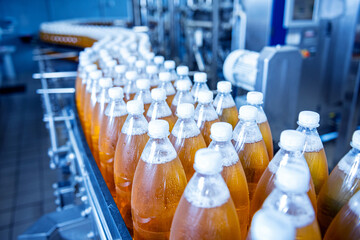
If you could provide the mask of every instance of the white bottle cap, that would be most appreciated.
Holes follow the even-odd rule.
[[[126,65],[116,65],[114,68],[115,72],[119,74],[125,73],[127,68]]]
[[[159,80],[162,81],[171,81],[171,74],[168,72],[160,72],[159,75]]]
[[[280,141],[279,146],[284,149],[290,151],[301,151],[304,147],[306,136],[301,132],[294,130],[284,130],[283,132],[282,130],[280,137]]]
[[[128,113],[134,115],[138,115],[143,114],[144,110],[144,105],[142,101],[138,100],[131,100],[127,102],[127,107],[126,105],[127,111]]]
[[[176,89],[179,91],[185,91],[190,90],[191,86],[190,82],[186,80],[180,80],[176,82]]]
[[[90,73],[89,75],[91,79],[98,79],[102,77],[102,71],[100,70],[96,70],[91,72]]]
[[[222,159],[221,155],[218,151],[210,149],[204,148],[199,150],[198,150],[195,155],[195,159],[194,168],[196,172],[203,174],[210,174],[208,175],[220,173],[222,170]]]
[[[166,99],[166,91],[164,89],[160,88],[156,88],[151,90],[151,96],[153,100],[158,101],[162,101]]]
[[[155,56],[156,55],[152,52],[147,52],[144,57],[146,57],[144,58],[148,61],[151,61]]]
[[[356,148],[360,150],[360,130],[356,130],[353,134],[352,139],[351,146],[354,148]]]
[[[276,173],[275,186],[286,192],[301,194],[299,193],[305,193],[309,190],[310,178],[310,173],[309,169],[306,169],[305,166],[298,164],[293,163],[289,163],[285,165],[280,167]]]
[[[106,66],[109,68],[111,68],[115,66],[116,66],[117,62],[116,60],[111,60],[106,62]]]
[[[232,86],[231,82],[227,81],[219,81],[217,84],[217,91],[221,93],[230,93],[232,90]]]
[[[165,59],[164,58],[163,56],[155,56],[154,59],[154,63],[160,65],[158,64],[163,64]]]
[[[299,113],[298,120],[298,125],[309,128],[317,128],[319,125],[320,120],[320,116],[317,112],[311,111],[302,111]]]
[[[232,137],[232,125],[226,122],[216,122],[218,123],[213,123],[211,126],[211,139],[217,141],[230,141]]]
[[[89,73],[93,71],[97,70],[97,65],[95,64],[92,64],[85,66],[85,71]]]
[[[125,75],[126,79],[127,79],[131,81],[135,80],[137,77],[137,72],[135,71],[128,71],[128,73],[127,71]]]
[[[166,120],[159,119],[150,121],[148,127],[148,132],[150,137],[153,138],[164,138],[169,136],[169,125],[167,121]]]
[[[255,121],[257,117],[258,109],[256,107],[249,105],[245,105],[241,107],[240,106],[239,113],[239,119],[246,121]]]
[[[257,211],[253,217],[251,224],[251,239],[256,240],[284,240],[295,239],[296,230],[294,226],[286,215],[282,214],[282,213],[272,209],[261,209]]]
[[[112,79],[113,78],[100,78],[99,82],[99,86],[102,88],[111,88],[113,86]]]
[[[194,116],[194,105],[189,103],[182,103],[177,106],[177,116],[180,118],[190,118]]]
[[[146,67],[146,72],[149,74],[156,74],[158,70],[157,71],[157,67],[154,65],[150,65]]]
[[[188,75],[189,71],[189,68],[186,66],[178,66],[176,70],[178,75]]]
[[[194,82],[205,82],[203,83],[207,82],[207,74],[203,72],[196,72],[194,75]]]
[[[257,104],[262,104],[263,102],[263,94],[260,92],[254,91],[252,91],[247,93],[247,102],[250,104],[259,105]]]
[[[148,79],[140,79],[136,81],[136,84],[137,88],[141,90],[145,90],[150,89],[150,80]]]
[[[113,99],[122,99],[124,95],[123,93],[123,89],[120,87],[113,87],[109,89],[109,97]]]
[[[127,58],[128,63],[133,64],[136,62],[136,57],[135,56],[131,56]]]
[[[208,90],[204,90],[206,91],[200,91],[198,95],[198,101],[199,103],[203,103],[204,104],[209,103],[213,101],[213,92]]]
[[[166,60],[164,63],[164,65],[165,69],[170,70],[171,69],[175,69],[175,61],[171,60]]]
[[[135,63],[136,68],[144,68],[146,66],[146,62],[143,60],[137,60]]]

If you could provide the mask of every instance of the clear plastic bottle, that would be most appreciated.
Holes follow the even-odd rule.
[[[329,175],[328,170],[328,165],[326,156],[324,148],[319,135],[317,131],[317,127],[319,126],[320,118],[319,114],[315,112],[311,111],[303,111],[299,113],[298,122],[299,128],[298,126],[297,130],[305,134],[306,138],[304,147],[303,152],[305,158],[308,164],[313,182],[315,187],[315,191],[317,195],[318,195],[322,186],[326,181]]]
[[[176,66],[175,61],[171,60],[166,60],[164,63],[164,65],[165,71],[170,73],[170,80],[173,85],[176,79],[177,79],[177,75],[175,69]]]
[[[164,89],[166,92],[166,97],[167,95],[166,101],[169,107],[170,107],[172,103],[175,96],[176,91],[171,83],[171,74],[168,72],[160,72],[159,75],[159,79],[160,83],[159,83],[158,87]]]
[[[107,106],[110,101],[110,96],[109,98],[108,90],[113,86],[112,83],[112,79],[110,78],[102,78],[99,80],[99,84],[100,90],[96,98],[96,103],[92,113],[91,126],[91,136],[92,152],[95,160],[98,165],[99,166],[100,166],[99,157],[99,143],[100,125],[102,121],[104,114],[105,110]]]
[[[105,77],[114,78],[114,67],[116,66],[117,62],[117,61],[112,59],[112,60],[106,62],[105,64],[104,75]]]
[[[123,87],[126,85],[127,81],[125,77],[125,74],[127,69],[126,65],[116,65],[114,68],[114,80],[113,82],[114,86],[119,87],[125,88]]]
[[[136,71],[135,63],[137,59],[136,56],[130,56],[126,59],[127,63],[127,67],[128,65],[127,70],[130,71]]]
[[[187,180],[190,180],[194,173],[193,164],[194,164],[195,154],[197,150],[202,148],[206,148],[206,144],[201,133],[196,124],[194,120],[194,105],[187,103],[183,103],[178,106],[177,113],[178,119],[171,133],[169,138],[175,149],[181,162],[185,172]]]
[[[194,85],[191,90],[192,95],[193,95],[195,103],[195,108],[197,105],[199,94],[202,91],[210,90],[209,89],[206,83],[207,81],[207,74],[202,72],[198,72],[194,74]]]
[[[105,110],[100,127],[99,142],[99,148],[100,170],[109,189],[113,197],[115,196],[114,175],[114,158],[115,150],[118,139],[119,134],[124,123],[126,119],[127,114],[126,105],[123,99],[123,89],[119,87],[114,87],[109,89],[109,96],[111,100],[106,109]]]
[[[146,62],[143,60],[137,60],[135,63],[136,70],[137,72],[138,78],[145,78],[146,76]]]
[[[360,239],[360,220],[359,222],[360,216],[360,191],[358,191],[340,211],[331,223],[324,237],[324,240],[340,239],[345,240],[351,240]]]
[[[144,111],[145,109],[144,115],[146,116],[148,110],[151,104],[152,100],[150,90],[150,81],[147,79],[140,79],[136,81],[136,84],[138,91],[134,98],[134,99],[143,101],[144,107]]]
[[[238,116],[239,114],[233,98],[231,95],[232,87],[231,82],[227,81],[219,81],[217,84],[217,89],[218,93],[213,102],[216,111],[219,116],[220,121],[230,123],[234,129],[238,121]]]
[[[132,236],[133,234],[133,227],[131,211],[131,193],[134,174],[142,152],[149,138],[147,134],[148,130],[148,123],[143,114],[144,110],[142,102],[138,100],[132,100],[127,103],[128,116],[121,130],[117,144],[114,159],[114,177],[116,193],[116,204]]]
[[[296,232],[294,225],[290,222],[288,217],[281,213],[272,209],[260,209],[254,216],[252,221],[250,230],[248,235],[247,240],[295,240]]]
[[[237,153],[231,141],[232,137],[232,126],[228,123],[223,122],[214,123],[211,127],[211,135],[212,141],[208,148],[216,151],[220,153],[222,157],[222,162],[223,170],[221,174],[223,177],[229,189],[231,197],[234,203],[239,220],[242,238],[240,239],[245,239],[248,227],[249,221],[249,211],[250,207],[249,198],[249,193],[245,173],[242,166]]]
[[[273,149],[273,142],[271,130],[265,113],[262,107],[263,103],[263,95],[261,92],[251,91],[253,92],[248,92],[247,96],[247,100],[248,104],[254,106],[258,109],[257,122],[265,143],[270,161],[272,160],[274,154]]]
[[[269,163],[268,155],[266,149],[261,133],[256,123],[257,109],[252,106],[247,105],[241,107],[239,111],[239,121],[234,130],[233,135],[233,143],[238,154],[241,162],[244,169],[247,180],[249,192],[249,197],[250,201],[252,200],[256,187],[263,173],[267,167]]]
[[[251,216],[259,209],[260,209],[264,201],[268,197],[275,187],[275,176],[280,167],[286,165],[290,163],[300,165],[310,173],[309,169],[302,153],[304,147],[305,141],[305,136],[303,133],[293,130],[286,130],[281,133],[280,138],[280,144],[279,142],[280,149],[269,164],[261,177],[259,181],[253,198],[251,202],[251,208],[250,212]],[[316,195],[314,186],[311,179],[308,194],[310,200],[316,213]]]
[[[151,120],[160,119],[166,120],[169,123],[170,129],[171,132],[176,122],[176,117],[172,114],[171,110],[167,104],[165,100],[166,100],[166,93],[164,89],[160,88],[156,88],[156,89],[151,90],[152,103],[151,104],[146,115],[146,119],[150,122]]]
[[[82,124],[83,124],[82,126],[84,126],[84,121],[85,120],[84,113],[83,109],[84,109],[85,102],[86,89],[91,83],[90,73],[97,70],[97,65],[95,64],[86,65],[84,70],[85,72],[82,78],[82,79],[79,97],[80,97],[78,104],[79,106],[79,116]]]
[[[185,80],[178,80],[176,86],[177,84],[177,91],[171,105],[171,109],[174,115],[176,112],[177,106],[182,103],[189,103],[194,104],[194,100],[192,95],[190,92],[190,90],[191,86],[189,82]]]
[[[320,230],[316,219],[315,212],[312,206],[309,198],[307,194],[308,190],[309,190],[310,176],[308,169],[301,165],[292,163],[290,163],[284,166],[281,166],[276,174],[275,185],[276,186],[264,203],[261,209],[273,209],[287,216],[289,220],[296,228],[296,239],[303,240],[321,240]]]
[[[196,171],[186,188],[182,196],[174,217],[171,228],[170,237],[171,240],[182,239],[205,239],[210,240],[214,239],[218,240],[237,239],[241,239],[241,232],[234,204],[229,191],[225,182],[221,175],[222,167],[222,161],[220,153],[210,149],[201,149],[196,154],[194,167]]]
[[[211,136],[211,127],[213,123],[219,122],[219,119],[217,114],[214,108],[212,103],[213,99],[213,94],[210,90],[206,90],[199,93],[198,101],[199,103],[195,110],[194,118],[204,138],[206,145],[209,146],[211,139],[210,134]]]
[[[171,224],[178,204],[187,184],[186,176],[184,170],[175,150],[168,138],[169,134],[169,126],[166,120],[154,120],[149,123],[149,134],[150,138],[146,145],[136,168],[133,183],[131,198],[131,204],[134,232],[134,239],[168,239],[169,237]]]
[[[138,78],[137,72],[135,71],[129,71],[127,72],[126,72],[125,76],[127,80],[127,82],[124,88],[124,101],[126,102],[134,99],[135,96],[137,92],[136,81]]]
[[[163,56],[157,55],[159,56],[155,56],[154,58],[154,62],[157,67],[158,72],[161,72],[165,70],[164,67],[164,60],[165,60]]]
[[[150,90],[151,90],[158,87],[159,83],[158,72],[157,67],[153,65],[150,65],[146,67],[147,77],[150,81]]]
[[[87,60],[80,60],[78,71],[76,79],[75,89],[75,93],[76,105],[79,112],[83,107],[83,105],[81,97],[84,93],[81,91],[85,91],[86,87],[86,82],[85,80],[87,76],[85,69],[86,66],[91,64],[88,58],[85,59]]]
[[[189,82],[190,86],[191,89],[192,85],[192,82],[189,77],[188,74],[189,76],[189,68],[186,66],[178,66],[176,70],[178,77],[174,84],[174,87],[178,88],[177,87],[177,82],[180,81],[184,81],[184,80],[188,82]]]
[[[351,144],[352,148],[339,162],[330,174],[328,179],[322,187],[318,196],[318,211],[317,216],[322,233],[323,235],[333,219],[340,210],[359,189],[360,191],[360,130],[356,130],[353,135]]]

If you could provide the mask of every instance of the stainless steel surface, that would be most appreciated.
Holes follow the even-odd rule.
[[[42,73],[36,73],[32,75],[33,79],[50,78],[73,78],[77,76],[77,72],[75,71],[69,71],[67,72],[60,72]]]

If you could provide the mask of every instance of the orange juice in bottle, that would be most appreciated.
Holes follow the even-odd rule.
[[[109,96],[108,91],[112,86],[112,79],[110,78],[102,78],[99,80],[99,84],[100,90],[96,98],[96,103],[92,113],[91,126],[91,135],[92,153],[97,164],[100,166],[99,157],[99,143],[100,125],[102,121],[104,114],[104,112],[107,106],[110,101],[110,97]]]
[[[127,80],[126,84],[124,88],[124,101],[126,102],[134,99],[135,96],[137,92],[136,81],[138,78],[137,72],[135,71],[129,71],[127,72],[126,72],[125,76]]]
[[[263,101],[263,95],[261,92],[251,91],[253,92],[248,92],[247,96],[247,100],[248,104],[254,106],[258,109],[257,122],[265,143],[270,161],[273,157],[274,153],[273,152],[273,142],[271,130],[265,113],[262,107]]]
[[[191,90],[191,94],[192,94],[194,98],[195,106],[196,108],[198,101],[199,93],[203,91],[209,90],[209,89],[206,83],[207,81],[207,74],[203,72],[198,72],[194,74],[194,84]]]
[[[83,85],[83,79],[87,77],[86,76],[85,67],[90,64],[91,64],[89,57],[82,54],[83,52],[80,53],[78,69],[77,74],[75,85],[75,95],[76,105],[79,112],[80,110],[80,108],[83,107],[81,102],[82,90],[85,90],[86,86],[85,85],[83,89],[82,83]],[[84,84],[86,83],[85,81]]]
[[[151,90],[158,87],[159,84],[158,71],[157,67],[154,65],[148,65],[146,68],[147,77],[150,81],[150,90]]]
[[[241,107],[239,111],[239,121],[234,130],[233,135],[233,143],[238,154],[241,162],[244,169],[247,180],[249,192],[249,197],[250,201],[251,201],[260,178],[267,167],[269,163],[268,155],[266,149],[261,133],[256,123],[257,109],[252,106],[247,105]]]
[[[233,98],[231,95],[232,87],[231,82],[227,81],[219,81],[217,84],[217,89],[218,93],[214,100],[213,104],[216,111],[219,116],[219,120],[223,122],[227,122],[231,124],[233,128],[234,129],[238,121],[238,111]]]
[[[317,195],[318,195],[322,186],[326,181],[329,175],[328,170],[328,165],[327,160],[322,142],[316,128],[319,126],[320,117],[318,113],[310,111],[303,111],[299,113],[298,123],[299,127],[298,126],[297,130],[305,134],[306,138],[303,153],[306,160],[308,164],[313,182],[315,187],[315,191]]]
[[[174,148],[168,138],[169,132],[169,126],[166,120],[154,120],[149,123],[149,134],[150,138],[145,147],[135,171],[131,196],[131,209],[133,221],[134,239],[169,239],[171,225],[175,211],[186,186],[187,182],[185,172]]]
[[[84,70],[85,72],[85,74],[83,75],[81,84],[79,100],[79,116],[83,127],[85,118],[84,117],[84,107],[85,103],[84,102],[86,90],[87,86],[88,86],[88,82],[90,82],[90,73],[97,70],[97,68],[96,64],[92,64],[85,66]]]
[[[114,68],[114,78],[113,85],[116,87],[120,87],[124,88],[126,84],[127,81],[125,77],[126,69],[127,69],[126,65],[116,65]]]
[[[136,94],[134,99],[143,101],[144,107],[144,111],[145,109],[144,115],[146,116],[148,110],[151,104],[152,100],[150,90],[150,80],[148,79],[140,79],[136,81],[136,84],[138,91]]]
[[[165,90],[166,92],[166,97],[167,95],[166,101],[169,107],[170,107],[172,103],[176,92],[172,84],[171,83],[171,74],[168,72],[160,72],[159,74],[159,78],[160,84],[159,82],[158,88],[161,88]]]
[[[187,81],[189,84],[190,86],[190,90],[192,86],[192,81],[190,79],[188,75],[189,73],[189,68],[186,66],[178,66],[176,70],[178,77],[174,84],[174,87],[177,88],[177,82],[180,81]]]
[[[212,103],[213,99],[213,94],[210,90],[200,91],[198,98],[198,102],[199,102],[195,110],[194,117],[195,120],[204,138],[205,142],[207,146],[210,144],[211,140],[210,136],[211,134],[211,127],[213,123],[218,122],[219,122],[219,119],[217,114],[214,108]]]
[[[177,91],[175,96],[172,102],[171,107],[173,114],[177,114],[176,113],[177,106],[182,103],[189,103],[194,104],[194,100],[192,95],[190,92],[191,85],[188,81],[184,80],[177,80],[176,85]]]
[[[216,240],[241,239],[241,232],[238,219],[233,201],[228,188],[224,180],[221,175],[222,167],[221,154],[214,150],[208,149],[200,149],[196,154],[194,167],[196,172],[189,182],[182,196],[174,217],[171,228],[170,237],[171,240],[184,239],[199,239]]]
[[[109,89],[110,102],[105,110],[100,127],[99,142],[99,150],[100,170],[110,191],[113,196],[115,196],[114,175],[114,158],[115,150],[118,138],[120,132],[127,115],[126,106],[125,102],[123,100],[123,89],[119,87],[114,87]]]
[[[223,122],[214,123],[211,127],[211,135],[212,141],[208,148],[219,152],[222,156],[222,160],[223,170],[221,174],[223,177],[229,189],[232,200],[233,200],[240,224],[241,234],[242,235],[241,239],[245,239],[248,227],[249,221],[249,208],[250,208],[248,187],[245,174],[237,153],[234,147],[231,142],[232,136],[232,126],[228,123]]]
[[[114,159],[114,177],[116,193],[116,203],[124,221],[132,236],[133,234],[133,225],[131,213],[131,193],[134,173],[142,152],[149,138],[147,134],[148,130],[148,123],[143,115],[144,110],[143,103],[138,100],[132,100],[127,103],[128,116],[121,130],[117,144]]]
[[[171,60],[166,60],[164,63],[164,67],[165,71],[169,73],[170,75],[170,81],[173,85],[176,79],[177,79],[177,75],[175,69],[176,66],[175,61]],[[170,103],[171,105],[171,102]]]
[[[340,210],[360,188],[360,130],[356,130],[353,135],[351,144],[352,148],[339,162],[331,173],[321,189],[317,199],[318,209],[317,216],[322,233],[324,234],[333,219]]]
[[[181,162],[185,172],[187,180],[191,180],[190,179],[194,173],[193,165],[196,151],[202,148],[206,148],[206,145],[202,135],[195,122],[193,118],[194,116],[194,106],[189,103],[181,103],[177,109],[177,113],[178,119],[171,133],[169,138],[175,149]]]
[[[165,100],[166,100],[166,93],[164,89],[160,88],[156,88],[156,89],[151,90],[152,103],[151,104],[146,115],[146,119],[150,122],[152,120],[159,119],[163,119],[165,120],[169,123],[170,129],[171,132],[175,124],[176,120],[175,116],[172,114],[171,110],[167,104]]]

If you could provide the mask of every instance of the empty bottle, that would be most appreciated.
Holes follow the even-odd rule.
[[[169,134],[169,126],[166,120],[154,120],[149,123],[149,134],[150,138],[146,145],[136,168],[133,183],[131,198],[131,204],[134,232],[134,239],[168,239],[170,234],[170,229],[174,214],[181,197],[186,186],[187,182],[184,170],[175,150],[168,138]]]
[[[317,195],[318,195],[322,186],[326,181],[329,175],[328,171],[328,167],[327,160],[322,142],[316,128],[319,126],[320,117],[318,113],[310,111],[303,111],[299,113],[298,122],[299,128],[298,126],[297,130],[305,134],[306,138],[304,147],[303,152],[305,158],[308,164],[313,182],[315,187],[315,191]]]
[[[264,203],[261,209],[270,209],[278,211],[287,216],[289,220],[296,228],[296,239],[303,240],[320,240],[321,238],[320,230],[315,216],[315,212],[312,206],[308,195],[306,194],[309,190],[310,176],[308,169],[301,165],[290,163],[284,166],[281,166],[276,174],[275,185],[276,186]]]
[[[180,81],[184,81],[184,80],[188,82],[190,86],[191,89],[192,83],[188,75],[189,73],[189,68],[186,66],[178,66],[176,70],[177,72],[178,77],[174,84],[174,85],[177,89],[177,82]]]
[[[126,84],[124,88],[124,101],[126,102],[134,99],[135,96],[137,92],[136,81],[138,78],[137,72],[135,71],[129,71],[127,72],[126,72],[125,76],[127,80]]]
[[[154,62],[157,68],[158,72],[164,71],[164,60],[165,60],[163,56],[157,55],[159,56],[155,56],[154,58]]]
[[[194,173],[193,164],[194,164],[195,154],[197,150],[202,148],[206,148],[206,145],[202,135],[194,120],[194,106],[189,103],[183,103],[178,106],[177,113],[178,119],[171,133],[169,138],[175,149],[181,162],[185,172],[187,180],[191,180],[190,179]]]
[[[257,122],[258,125],[264,140],[267,150],[270,161],[273,157],[273,142],[271,130],[265,113],[262,107],[263,101],[263,95],[261,92],[257,92],[253,91],[254,92],[248,92],[247,96],[247,100],[248,104],[254,106],[258,109]]]
[[[123,99],[123,89],[119,87],[114,87],[109,89],[109,96],[111,100],[106,109],[105,110],[100,127],[99,142],[99,150],[100,170],[109,189],[112,195],[115,196],[114,175],[114,156],[119,134],[127,116],[126,105]]]
[[[157,67],[153,65],[150,65],[146,67],[147,77],[150,81],[150,90],[151,90],[158,87],[159,83],[158,72]]]
[[[194,98],[195,106],[196,108],[197,104],[199,95],[200,92],[204,91],[209,90],[209,89],[206,83],[207,81],[207,74],[202,72],[198,72],[194,74],[194,85],[191,90],[191,92]]]
[[[160,72],[159,75],[159,79],[160,83],[159,83],[158,87],[164,89],[166,92],[166,97],[167,95],[166,101],[169,107],[170,107],[172,103],[175,96],[176,91],[171,83],[171,74],[168,72]]]
[[[211,136],[211,127],[213,123],[219,122],[219,119],[217,114],[214,108],[212,103],[213,99],[213,94],[212,92],[208,90],[204,90],[199,93],[198,100],[199,103],[195,110],[194,117],[198,127],[200,130],[204,138],[206,145],[209,146],[211,139],[210,134]]]
[[[234,204],[229,191],[225,182],[221,175],[222,167],[222,159],[220,153],[210,149],[201,149],[196,154],[194,167],[196,171],[186,188],[182,196],[174,217],[171,228],[170,240],[183,239],[214,239],[218,240],[237,239],[241,239],[241,232]]]
[[[114,158],[114,177],[116,193],[116,203],[124,221],[132,236],[133,234],[133,227],[131,211],[131,194],[133,179],[136,167],[146,144],[149,138],[147,134],[148,130],[148,123],[143,115],[144,110],[142,101],[137,100],[130,100],[127,104],[128,115],[119,135]]]
[[[352,148],[339,162],[333,170],[327,180],[322,187],[318,196],[318,212],[317,216],[322,233],[323,235],[333,219],[340,210],[360,188],[360,130],[356,130],[353,135],[351,144]]]
[[[218,93],[214,100],[213,104],[217,113],[219,116],[220,121],[230,123],[234,129],[238,121],[238,111],[233,98],[231,95],[232,87],[231,82],[227,81],[219,81],[217,84],[217,89]]]
[[[190,90],[191,86],[189,82],[185,80],[178,80],[176,85],[177,91],[175,96],[172,102],[171,107],[173,114],[176,114],[177,105],[178,106],[182,103],[189,103],[194,104],[194,100],[192,95],[190,92]]]
[[[120,87],[124,88],[124,85],[125,87],[127,81],[125,77],[126,69],[126,65],[118,65],[114,67],[114,78],[113,85],[116,87]]]
[[[175,67],[175,61],[171,60],[166,60],[164,63],[164,65],[165,71],[170,73],[170,80],[173,85],[174,83],[177,78],[176,72],[175,69],[176,65]]]
[[[135,96],[134,99],[143,101],[144,107],[144,111],[145,109],[144,115],[146,116],[148,110],[151,104],[152,100],[150,90],[150,81],[147,79],[140,79],[136,81],[136,84],[138,91]]]
[[[245,239],[248,227],[249,219],[249,210],[250,208],[248,188],[245,174],[237,153],[231,141],[232,137],[232,126],[228,123],[223,122],[214,123],[211,127],[211,135],[212,141],[208,148],[216,151],[220,153],[222,157],[222,162],[223,170],[221,174],[223,177],[229,189],[232,200],[233,200],[238,217],[239,220],[242,238],[240,239]]]

